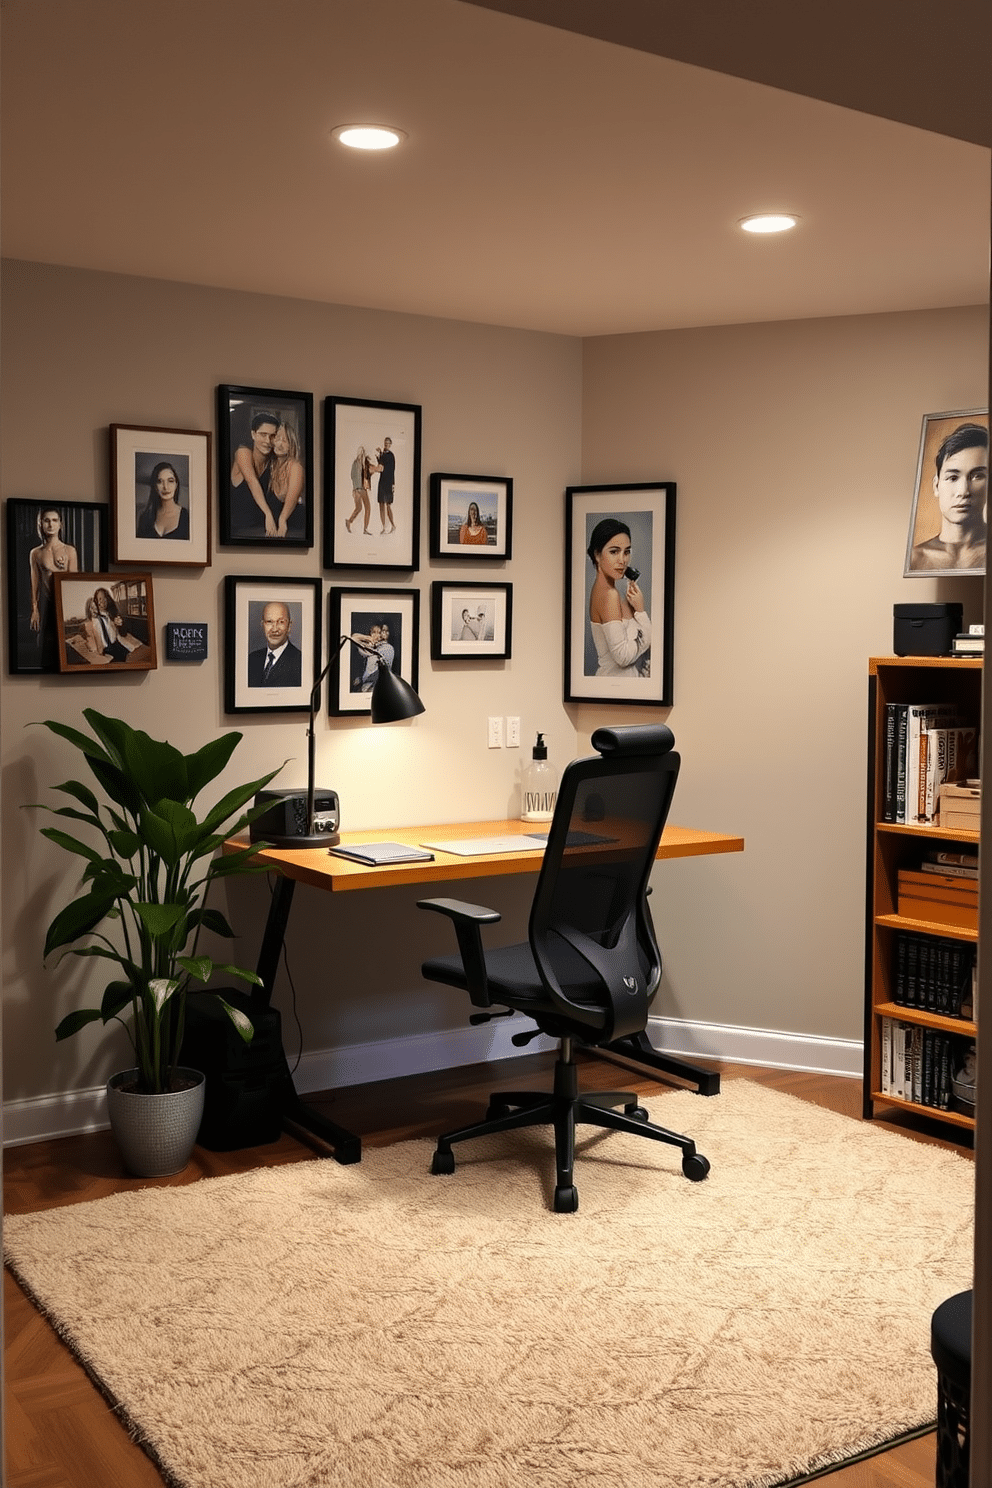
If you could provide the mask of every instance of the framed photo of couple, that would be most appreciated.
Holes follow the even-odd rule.
[[[486,584],[437,582],[431,585],[431,656],[433,660],[464,658],[508,659],[511,653],[512,585],[508,583]]]
[[[313,396],[309,393],[221,384],[217,390],[219,525],[222,545],[301,550],[313,547],[314,519],[313,447]]]
[[[97,673],[154,669],[158,665],[151,574],[89,573],[61,573],[56,576],[54,593],[59,653],[59,670],[64,673]]]
[[[673,634],[676,486],[672,481],[634,484],[569,487],[566,491],[566,613],[564,701],[598,701],[620,704],[671,706],[673,699]]]
[[[329,605],[329,654],[339,648],[341,637],[347,635],[364,645],[376,647],[392,670],[416,691],[419,680],[419,589],[399,589],[331,588]],[[350,644],[341,648],[339,666],[330,670],[329,679],[328,711],[333,716],[362,715],[371,713],[371,695],[378,673],[378,662]]]
[[[421,434],[421,406],[331,396],[324,401],[324,454],[323,561],[324,567],[408,570],[419,569]]]
[[[111,502],[115,562],[206,567],[210,562],[211,481],[210,476],[211,436],[209,432],[111,425],[110,430]]]

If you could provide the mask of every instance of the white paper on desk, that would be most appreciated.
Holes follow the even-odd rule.
[[[421,845],[432,850],[463,856],[475,856],[529,850],[542,853],[547,843],[525,834],[511,834],[509,835],[459,839],[422,841]]]

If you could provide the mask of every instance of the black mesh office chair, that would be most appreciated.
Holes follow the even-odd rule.
[[[528,943],[483,951],[481,926],[499,922],[498,912],[448,899],[424,899],[419,906],[445,914],[454,922],[460,955],[427,960],[422,967],[425,978],[466,989],[476,1007],[494,1010],[473,1016],[473,1023],[519,1011],[535,1021],[537,1028],[513,1036],[518,1046],[543,1032],[561,1040],[552,1093],[509,1091],[492,1094],[484,1121],[440,1136],[431,1169],[436,1175],[454,1171],[453,1143],[526,1126],[554,1124],[556,1146],[555,1211],[570,1212],[579,1206],[573,1179],[575,1125],[582,1122],[668,1143],[681,1148],[683,1174],[694,1182],[705,1178],[710,1166],[690,1139],[649,1122],[634,1093],[615,1091],[579,1095],[573,1052],[575,1045],[611,1050],[695,1081],[703,1094],[716,1094],[720,1077],[655,1051],[645,1036],[648,1011],[661,979],[661,959],[646,902],[649,876],[674,791],[680,762],[672,732],[664,725],[598,729],[591,740],[599,755],[572,762],[564,772],[530,917]]]

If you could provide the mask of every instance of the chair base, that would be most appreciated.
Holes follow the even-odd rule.
[[[702,1181],[711,1169],[707,1159],[697,1152],[693,1140],[650,1122],[633,1092],[611,1091],[578,1094],[577,1068],[572,1060],[570,1042],[566,1040],[555,1066],[553,1092],[503,1091],[491,1095],[485,1120],[439,1136],[430,1171],[437,1175],[454,1173],[453,1143],[531,1126],[552,1125],[555,1131],[556,1179],[554,1202],[555,1212],[574,1212],[578,1207],[578,1194],[573,1181],[576,1124],[583,1123],[660,1141],[681,1148],[683,1174],[692,1181]]]
[[[648,1067],[648,1071],[655,1071],[687,1080],[697,1087],[697,1093],[706,1096],[713,1096],[720,1093],[720,1073],[706,1069],[680,1057],[661,1053],[654,1048],[645,1032],[641,1031],[618,1039],[600,1048],[595,1051],[608,1057],[611,1052]]]

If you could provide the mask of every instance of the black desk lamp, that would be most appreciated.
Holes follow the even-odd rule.
[[[359,641],[348,634],[341,636],[338,647],[315,681],[310,696],[308,739],[308,766],[305,815],[295,812],[301,830],[294,833],[271,832],[267,827],[271,812],[251,823],[250,840],[263,840],[278,848],[306,849],[335,846],[340,839],[337,830],[318,830],[316,825],[315,752],[315,717],[319,707],[321,685],[336,662],[344,645],[349,642],[365,657],[375,657],[378,663],[378,673],[371,695],[371,719],[373,724],[396,722],[425,712],[424,704],[412,687],[390,669],[378,648]],[[255,805],[271,802],[275,811],[279,802],[300,803],[300,792],[295,791],[264,791],[255,796]]]

